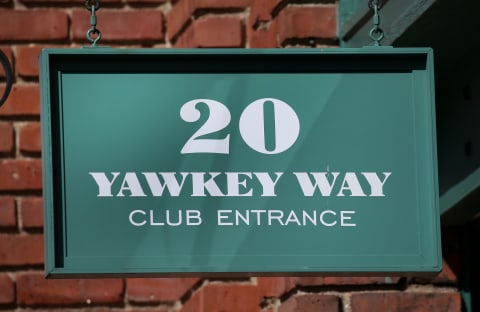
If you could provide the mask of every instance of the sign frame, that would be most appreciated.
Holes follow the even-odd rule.
[[[122,276],[276,276],[299,275],[397,275],[422,274],[439,272],[442,266],[441,253],[436,147],[433,50],[426,48],[409,48],[370,47],[359,49],[251,49],[122,49],[100,48],[65,49],[43,49],[40,60],[41,108],[42,139],[45,257],[45,276],[51,278]],[[355,261],[344,261],[342,265],[335,266],[301,260],[282,263],[282,257],[263,255],[262,265],[251,264],[258,255],[246,254],[241,255],[249,265],[233,265],[199,264],[193,263],[189,266],[167,265],[168,260],[157,266],[130,266],[113,258],[111,265],[97,265],[95,260],[83,262],[82,256],[72,262],[67,251],[70,245],[66,222],[70,195],[66,191],[66,170],[70,169],[65,163],[66,151],[65,124],[62,97],[64,92],[62,73],[102,74],[166,74],[170,75],[227,73],[234,75],[240,73],[279,75],[295,73],[308,74],[327,74],[332,73],[377,75],[391,72],[406,74],[412,83],[421,82],[422,87],[415,90],[413,102],[415,118],[419,119],[413,143],[416,147],[415,164],[418,171],[417,180],[411,182],[420,185],[425,194],[406,194],[418,197],[416,210],[420,211],[417,216],[419,253],[416,261],[384,265],[369,263],[368,256],[358,256]],[[77,86],[80,90],[94,98],[98,88],[94,83]],[[137,261],[137,255],[130,255],[123,258]],[[91,127],[87,119],[83,126]],[[265,258],[273,260],[267,266]],[[403,233],[395,233],[397,238]],[[102,256],[92,257],[101,260]],[[138,108],[132,105],[132,111]]]

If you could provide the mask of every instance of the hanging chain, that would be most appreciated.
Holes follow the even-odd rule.
[[[374,11],[373,20],[374,27],[371,29],[369,35],[372,40],[373,41],[375,46],[380,46],[380,41],[384,38],[384,34],[383,30],[379,27],[380,23],[380,17],[378,13],[381,7],[382,7],[383,1],[379,0],[370,0],[369,3],[369,7]]]
[[[100,29],[96,28],[97,20],[96,13],[100,8],[100,0],[95,0],[93,1],[87,0],[85,4],[86,8],[91,12],[90,21],[91,28],[87,31],[86,36],[88,40],[92,43],[92,47],[95,47],[97,43],[101,38],[101,34]],[[94,35],[94,37],[91,36]]]

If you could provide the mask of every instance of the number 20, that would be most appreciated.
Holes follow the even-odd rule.
[[[256,151],[263,154],[278,154],[288,149],[294,144],[298,137],[300,130],[300,123],[297,115],[293,109],[286,103],[278,99],[272,98],[263,98],[254,101],[245,108],[242,113],[239,120],[239,126],[240,134],[245,143],[251,148]],[[180,115],[183,120],[187,122],[195,122],[199,120],[201,116],[200,110],[196,107],[198,103],[203,103],[207,105],[209,112],[208,118],[203,124],[187,141],[181,150],[181,154],[198,153],[210,153],[229,154],[230,134],[221,139],[204,139],[199,137],[220,131],[226,128],[229,124],[231,120],[231,116],[230,112],[226,106],[220,102],[210,99],[195,99],[185,103],[180,110]],[[272,150],[267,150],[265,140],[264,105],[267,101],[273,103],[275,148]]]

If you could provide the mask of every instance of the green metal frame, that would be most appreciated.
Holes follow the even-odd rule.
[[[90,49],[44,49],[41,55],[40,67],[42,132],[45,218],[45,272],[48,277],[73,277],[143,275],[149,276],[188,275],[309,275],[366,274],[398,274],[438,272],[441,268],[441,260],[438,198],[433,70],[433,52],[429,49],[395,49],[391,48],[254,50],[233,49],[205,50],[121,49],[94,48]],[[395,190],[395,211],[408,219],[401,210],[414,212],[412,223],[416,229],[400,227],[384,237],[370,237],[373,245],[378,239],[390,249],[384,254],[365,254],[360,250],[334,257],[320,249],[312,249],[307,257],[291,252],[296,249],[286,244],[284,254],[253,254],[249,248],[234,255],[227,255],[232,262],[228,264],[216,249],[214,254],[198,255],[199,251],[217,247],[208,241],[190,251],[188,255],[138,256],[133,249],[126,256],[106,257],[102,255],[89,254],[88,244],[95,244],[93,234],[103,232],[87,224],[83,230],[71,216],[82,217],[82,212],[72,212],[71,207],[81,208],[91,188],[85,181],[71,181],[72,172],[87,165],[78,159],[76,154],[88,155],[81,151],[86,142],[94,140],[99,148],[110,145],[108,141],[103,142],[91,136],[100,122],[94,112],[83,111],[76,96],[83,92],[94,99],[97,94],[96,85],[88,85],[93,81],[99,81],[98,75],[164,75],[177,75],[179,79],[191,73],[197,74],[226,75],[233,79],[236,74],[251,74],[253,81],[261,81],[256,75],[270,75],[279,81],[287,77],[284,84],[270,90],[284,94],[295,85],[288,75],[300,74],[307,83],[314,83],[313,77],[335,74],[360,77],[358,88],[372,88],[370,78],[377,77],[377,81],[386,74],[393,73],[396,81],[400,78],[412,93],[412,101],[405,109],[411,109],[412,127],[415,135],[411,137],[415,152],[412,163],[403,159],[390,159],[388,163],[401,167],[414,166],[416,180],[406,182],[410,187],[415,184],[414,193],[402,195],[402,189]],[[388,239],[400,242],[406,234],[417,230],[406,245],[418,246],[403,252],[392,252]],[[111,242],[117,250],[132,244],[132,238],[118,232],[119,241]],[[100,93],[102,97],[113,97],[108,102],[123,103],[119,94]],[[333,248],[338,235],[345,237],[345,232],[334,230],[331,243],[328,248]],[[373,97],[392,101],[384,90],[379,90]],[[364,116],[371,116],[376,120],[382,119],[376,112],[365,109]],[[133,129],[142,127],[144,121],[133,118]],[[272,236],[273,242],[285,234],[281,228]],[[131,86],[116,86],[106,80],[105,87],[124,89]],[[80,120],[81,127],[75,128],[64,120],[68,117],[69,122]],[[366,209],[375,202],[352,203]],[[342,117],[356,125],[357,115]],[[69,88],[75,87],[75,95],[70,95],[64,82],[69,82]],[[352,161],[349,166],[361,168],[353,157],[345,157]],[[410,207],[401,207],[402,200],[415,204]],[[113,222],[104,223],[106,236],[110,228]],[[293,88],[290,97],[303,96]],[[124,155],[115,154],[110,156],[114,162]],[[395,129],[392,133],[401,136],[404,129]],[[188,267],[178,262],[187,263],[187,258],[194,259]],[[96,109],[96,104],[86,104],[87,109]],[[349,237],[353,240],[359,239],[353,231]],[[238,161],[249,161],[246,153]],[[353,90],[343,90],[342,96],[348,95]],[[75,79],[82,83],[76,86],[70,82]],[[381,147],[388,150],[396,145],[392,140],[391,146]],[[330,205],[337,206],[336,199],[331,199]],[[373,219],[370,227],[382,221]],[[97,75],[95,79],[90,81],[88,74]],[[369,108],[369,101],[358,104]],[[132,107],[131,116],[137,107],[140,103]],[[353,94],[352,103],[359,101]],[[128,109],[124,115],[120,118],[128,118]],[[81,245],[82,251],[72,250]],[[75,110],[67,107],[75,103]],[[166,93],[179,91],[165,89]],[[335,128],[335,119],[329,125]],[[80,189],[76,194],[71,189]],[[308,110],[302,115],[309,116]],[[71,115],[73,111],[81,114]],[[392,90],[397,86],[389,85]],[[297,106],[298,111],[305,109]],[[344,242],[347,247],[352,243]]]

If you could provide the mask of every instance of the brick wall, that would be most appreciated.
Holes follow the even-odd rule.
[[[182,278],[58,280],[45,280],[43,276],[43,263],[41,153],[39,115],[38,54],[43,47],[76,47],[89,44],[84,37],[90,23],[89,14],[82,0],[0,0],[0,47],[9,57],[13,65],[15,81],[10,97],[0,111],[0,310],[33,311],[48,311],[56,309],[63,311],[209,311],[387,311],[461,311],[461,301],[457,286],[456,251],[447,254],[443,272],[437,277],[428,279],[397,277],[268,277],[241,279]],[[103,32],[101,44],[117,47],[240,47],[244,48],[301,46],[306,47],[330,47],[336,45],[336,17],[337,3],[332,0],[113,0],[101,0],[102,7],[98,13],[98,28]],[[4,89],[4,73],[0,72],[0,90]]]

